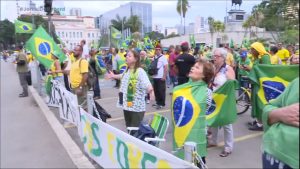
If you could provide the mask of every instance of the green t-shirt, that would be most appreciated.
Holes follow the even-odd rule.
[[[263,112],[262,119],[264,126],[264,130],[263,141],[264,151],[270,154],[279,160],[283,162],[293,168],[299,168],[299,128],[287,125],[281,122],[273,124],[270,127],[268,124],[268,118],[269,114],[272,110],[290,105],[295,103],[299,103],[299,77],[290,83],[283,93],[264,107]]]
[[[17,62],[20,61],[25,61],[25,64],[21,65],[19,65],[17,64],[17,68],[16,66],[17,72],[23,73],[28,72],[28,65],[26,55],[23,53],[21,52],[17,55],[16,60]]]
[[[245,61],[244,61],[241,59],[239,59],[238,64],[241,65],[246,65],[251,67],[252,65],[251,60],[248,58],[247,57]],[[244,70],[239,68],[238,71],[239,78],[241,76],[248,76],[249,75],[249,71]]]
[[[253,63],[254,65],[261,64],[271,64],[271,62],[270,55],[266,54],[260,57],[262,58],[259,59],[255,59]]]

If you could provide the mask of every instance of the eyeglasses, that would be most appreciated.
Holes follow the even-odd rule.
[[[223,56],[217,55],[213,55],[213,57],[221,57]]]

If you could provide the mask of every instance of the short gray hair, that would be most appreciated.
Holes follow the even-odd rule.
[[[221,55],[225,60],[227,56],[227,51],[223,48],[217,48],[215,49],[214,49],[213,53],[216,53],[214,52],[219,51]]]

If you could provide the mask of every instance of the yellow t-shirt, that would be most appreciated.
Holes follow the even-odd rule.
[[[76,88],[79,87],[80,84],[82,80],[82,75],[83,73],[87,73],[88,71],[88,64],[87,60],[83,59],[79,59],[79,60],[78,60],[73,63],[72,63],[70,71],[70,83],[72,88]],[[79,63],[80,63],[80,67],[79,68]],[[81,60],[81,64],[80,61]]]
[[[72,53],[68,56],[70,56],[71,63],[74,63],[76,60],[73,53]]]
[[[234,58],[232,54],[228,52],[226,58],[226,64],[232,66],[234,66]]]
[[[27,54],[27,62],[29,63],[33,61],[34,59],[32,54]]]
[[[278,55],[274,54],[276,55],[274,55],[270,57],[271,63],[271,64],[275,65],[276,64],[281,64],[282,63]]]
[[[125,56],[126,52],[119,52],[118,55],[124,58],[125,58]]]
[[[56,61],[52,63],[54,64],[52,64],[50,69],[51,69],[52,72],[56,71],[55,62],[59,61],[58,62],[60,61],[56,60],[54,60]],[[58,77],[63,76],[63,73],[55,73],[51,75],[53,75],[53,77]]]
[[[283,48],[277,51],[279,52],[276,53],[277,57],[278,55],[281,60],[282,60],[282,64],[285,65],[286,65],[286,61],[283,61],[283,59],[288,59],[290,56],[289,51],[287,49]]]

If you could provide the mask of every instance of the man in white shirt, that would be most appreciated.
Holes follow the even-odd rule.
[[[82,57],[88,60],[89,60],[89,50],[85,40],[83,40],[85,39],[81,40],[80,44],[83,48]]]
[[[155,96],[156,103],[151,106],[156,107],[156,109],[160,109],[164,107],[165,106],[166,88],[166,79],[168,67],[168,63],[167,58],[163,55],[162,54],[162,49],[160,45],[158,44],[155,48],[155,53],[154,60],[157,59],[158,59],[157,64],[157,70],[158,68],[157,74],[152,76],[153,80],[153,85]]]

